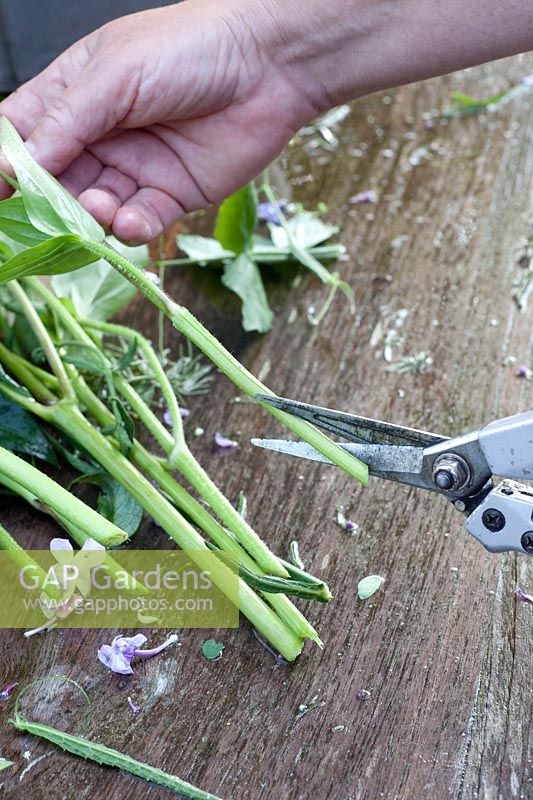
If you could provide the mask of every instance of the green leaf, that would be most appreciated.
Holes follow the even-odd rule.
[[[204,641],[201,647],[204,657],[208,660],[212,661],[220,659],[222,656],[223,651],[225,647],[223,643],[218,642],[213,639],[209,639]]]
[[[81,371],[93,375],[105,375],[109,373],[109,368],[106,358],[97,350],[85,345],[78,343],[66,343],[64,346],[65,352],[62,356],[63,361],[71,364]]]
[[[113,367],[113,372],[121,372],[128,368],[133,362],[135,358],[137,351],[137,340],[133,339],[127,351],[116,362]]]
[[[0,396],[0,446],[20,455],[32,456],[56,465],[57,461],[52,447],[34,417],[27,412],[7,397]]]
[[[136,287],[103,259],[98,261],[73,273],[54,276],[52,280],[52,288],[56,295],[62,298],[69,298],[72,302],[76,313],[80,318],[97,321],[106,321],[130,302],[136,294]]]
[[[249,183],[237,191],[223,202],[218,212],[215,228],[215,236],[224,249],[240,253],[246,249],[251,240],[257,225],[257,194],[253,184]]]
[[[386,579],[378,575],[370,575],[359,581],[357,590],[359,599],[363,600],[367,599],[377,592]]]
[[[0,202],[0,231],[11,239],[27,246],[32,246],[46,240],[50,237],[33,226],[27,214],[22,197],[18,196],[14,196],[10,198]]]
[[[14,762],[8,760],[2,757],[0,757],[0,771],[1,771],[11,766],[14,766]]]
[[[191,259],[201,264],[210,261],[222,261],[235,256],[235,252],[225,249],[216,239],[195,235],[177,235],[177,243],[180,249]]]
[[[256,263],[247,255],[243,253],[233,261],[225,264],[222,280],[223,284],[238,295],[242,301],[242,322],[244,330],[264,333],[270,330],[274,315],[269,306],[260,272]]]
[[[87,250],[82,240],[77,235],[69,234],[51,238],[18,253],[0,266],[0,284],[5,283],[10,280],[33,275],[50,275],[68,272],[81,268],[94,261],[98,260],[98,256]]]
[[[302,212],[289,219],[286,223],[292,234],[297,245],[304,249],[309,249],[329,239],[339,231],[338,227],[326,223],[321,219],[310,212]],[[276,247],[284,249],[291,246],[286,232],[282,226],[269,225],[269,230],[272,240]]]
[[[20,185],[20,190],[28,216],[32,224],[39,230],[50,235],[74,233],[86,239],[99,242],[104,240],[105,234],[103,229],[66,189],[33,159],[13,125],[4,116],[0,128],[0,145],[4,155],[13,167]]]
[[[112,434],[117,440],[120,450],[125,455],[127,456],[133,444],[135,431],[133,421],[122,401],[116,396],[110,396],[108,405],[113,414],[115,420],[114,424],[102,429],[102,434],[107,435]]]
[[[143,514],[143,508],[126,489],[107,473],[101,471],[86,476],[82,481],[96,485],[101,489],[97,502],[97,511],[131,536],[138,530]]]

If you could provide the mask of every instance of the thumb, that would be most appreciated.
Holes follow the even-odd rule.
[[[26,143],[29,150],[39,163],[53,174],[60,174],[90,144],[98,140],[114,128],[117,122],[117,108],[119,104],[113,96],[112,88],[102,84],[102,77],[81,73],[73,84],[67,87],[62,94],[46,111],[33,130]]]

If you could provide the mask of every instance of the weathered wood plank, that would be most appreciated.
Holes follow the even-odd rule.
[[[184,631],[180,646],[140,666],[128,681],[106,674],[95,659],[96,648],[107,637],[100,632],[58,632],[25,641],[18,632],[3,632],[0,679],[26,681],[49,674],[69,675],[92,693],[95,713],[90,735],[229,798],[249,799],[418,800],[447,797],[457,800],[527,798],[532,793],[533,722],[531,682],[532,608],[515,602],[514,585],[533,586],[533,567],[522,557],[488,555],[463,532],[461,518],[443,502],[415,491],[375,481],[363,490],[337,471],[255,451],[246,444],[251,435],[276,435],[280,428],[259,407],[232,403],[234,389],[219,376],[208,401],[193,400],[189,428],[201,423],[207,434],[192,445],[229,497],[246,492],[253,524],[281,554],[295,537],[308,567],[328,580],[335,596],[329,606],[308,608],[326,643],[323,653],[309,646],[297,664],[281,669],[259,648],[245,623],[238,632],[219,632],[227,647],[221,661],[207,664],[200,654],[202,631]],[[532,213],[532,102],[524,97],[492,115],[456,121],[426,132],[421,113],[446,104],[451,87],[483,97],[532,71],[531,58],[522,57],[359,101],[342,127],[341,145],[334,153],[312,154],[313,181],[305,182],[311,160],[301,149],[290,152],[288,174],[299,181],[294,196],[312,205],[324,199],[329,205],[328,219],[339,224],[351,258],[341,268],[357,292],[357,313],[350,318],[341,299],[318,330],[307,327],[305,310],[325,297],[322,286],[305,275],[299,290],[271,281],[277,320],[274,332],[259,341],[240,335],[235,306],[204,273],[174,273],[167,278],[171,294],[192,307],[278,393],[450,434],[533,406],[533,383],[516,379],[513,367],[500,366],[506,355],[532,367],[531,311],[520,315],[511,298],[518,240],[527,233]],[[167,793],[59,753],[27,736],[15,735],[6,723],[13,704],[1,705],[0,754],[17,762],[17,770],[0,773],[0,793],[13,798],[25,790],[35,797],[166,798]],[[368,340],[379,318],[402,307],[410,311],[403,328],[405,355],[425,350],[434,358],[433,370],[417,376],[391,374]],[[79,732],[83,701],[48,685],[35,693],[34,715]],[[16,502],[2,500],[3,515],[25,544],[45,547],[54,527]],[[374,571],[387,577],[381,592],[363,604],[356,599],[356,580]],[[213,453],[211,443],[216,429],[239,436],[241,448],[225,457]],[[334,524],[334,509],[345,503],[360,529],[352,538]],[[319,692],[325,705],[295,722],[296,708]],[[135,320],[154,336],[155,315],[139,300]],[[348,198],[364,189],[377,191],[377,205],[351,206]],[[27,749],[32,757],[52,752],[18,783]],[[142,542],[163,543],[159,532],[147,521]],[[125,700],[129,693],[144,710],[133,718]],[[371,698],[360,701],[357,689],[368,689]]]

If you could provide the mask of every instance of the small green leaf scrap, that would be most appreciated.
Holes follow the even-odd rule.
[[[222,656],[225,645],[213,639],[209,639],[204,641],[201,647],[203,655],[207,660],[212,661],[219,660]]]
[[[366,600],[379,590],[385,579],[384,577],[377,575],[370,575],[359,581],[357,590],[359,600]]]

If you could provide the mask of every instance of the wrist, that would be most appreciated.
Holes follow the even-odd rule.
[[[495,6],[491,0],[450,0],[436,5],[426,0],[270,0],[246,0],[245,11],[240,0],[234,0],[240,7],[240,15],[252,28],[260,47],[305,96],[316,115],[333,106],[378,90],[432,77],[529,50],[533,41],[533,4],[527,3],[518,6],[509,0],[504,0]]]

